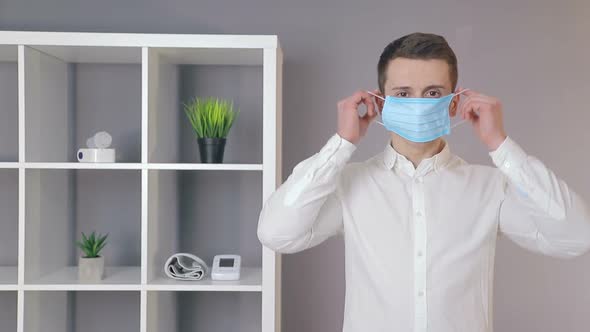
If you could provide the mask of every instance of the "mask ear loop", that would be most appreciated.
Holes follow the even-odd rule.
[[[468,119],[464,119],[454,124],[450,127],[452,129],[465,123],[469,120]],[[456,96],[461,94],[467,91],[469,91],[471,90],[466,88],[454,94]]]
[[[383,101],[387,100],[384,98],[383,97],[371,92],[371,91],[366,90],[366,92],[375,97],[383,100]],[[384,123],[378,120],[374,120],[378,123],[385,127]],[[378,111],[377,113],[381,116],[383,115]]]

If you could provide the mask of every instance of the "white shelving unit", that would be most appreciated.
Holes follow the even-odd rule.
[[[231,35],[179,35],[0,31],[0,206],[0,331],[30,332],[117,331],[164,332],[206,331],[217,332],[280,331],[281,257],[260,244],[255,233],[261,206],[281,182],[282,54],[277,36]],[[223,164],[201,164],[198,159],[198,148],[181,105],[196,96],[217,96],[234,100],[241,113],[229,136]],[[222,283],[208,279],[197,282],[180,282],[166,278],[162,270],[166,259],[175,252],[192,252],[210,263],[215,254],[234,253],[242,255],[242,280]],[[109,233],[109,242],[103,253],[107,266],[105,279],[96,284],[79,283],[77,276],[78,251],[74,243],[81,232]],[[76,152],[98,129],[110,132],[117,152],[117,163],[85,164],[76,162]]]

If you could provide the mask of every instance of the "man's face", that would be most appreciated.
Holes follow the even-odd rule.
[[[443,60],[436,59],[426,60],[403,58],[396,58],[389,63],[386,74],[386,79],[383,92],[385,96],[405,97],[416,98],[437,98],[445,96],[453,92],[449,68],[449,65]],[[451,117],[455,116],[457,108],[458,101],[456,96],[450,104],[449,111]]]

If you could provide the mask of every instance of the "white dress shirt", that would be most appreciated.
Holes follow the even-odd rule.
[[[421,162],[417,168],[388,143],[383,152],[363,162],[347,163],[356,146],[335,134],[319,152],[298,164],[284,184],[278,188],[264,204],[259,220],[258,236],[263,245],[281,253],[294,253],[317,245],[333,235],[343,234],[345,242],[345,268],[346,290],[343,332],[413,331],[418,332],[493,332],[492,296],[495,248],[497,235],[504,234],[524,248],[547,255],[566,258],[580,255],[590,249],[590,218],[588,208],[573,191],[539,160],[527,155],[513,140],[507,138],[498,149],[489,154],[497,168],[469,164],[451,153],[447,143],[440,153]]]

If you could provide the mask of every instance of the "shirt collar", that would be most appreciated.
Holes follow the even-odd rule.
[[[418,167],[414,169],[414,165],[404,156],[395,150],[391,144],[390,139],[388,142],[383,153],[383,160],[384,166],[388,169],[392,169],[396,171],[401,171],[412,177],[414,176],[423,175],[431,171],[437,171],[445,167],[451,159],[451,152],[448,143],[444,140],[444,147],[439,153],[429,158],[422,160]]]

